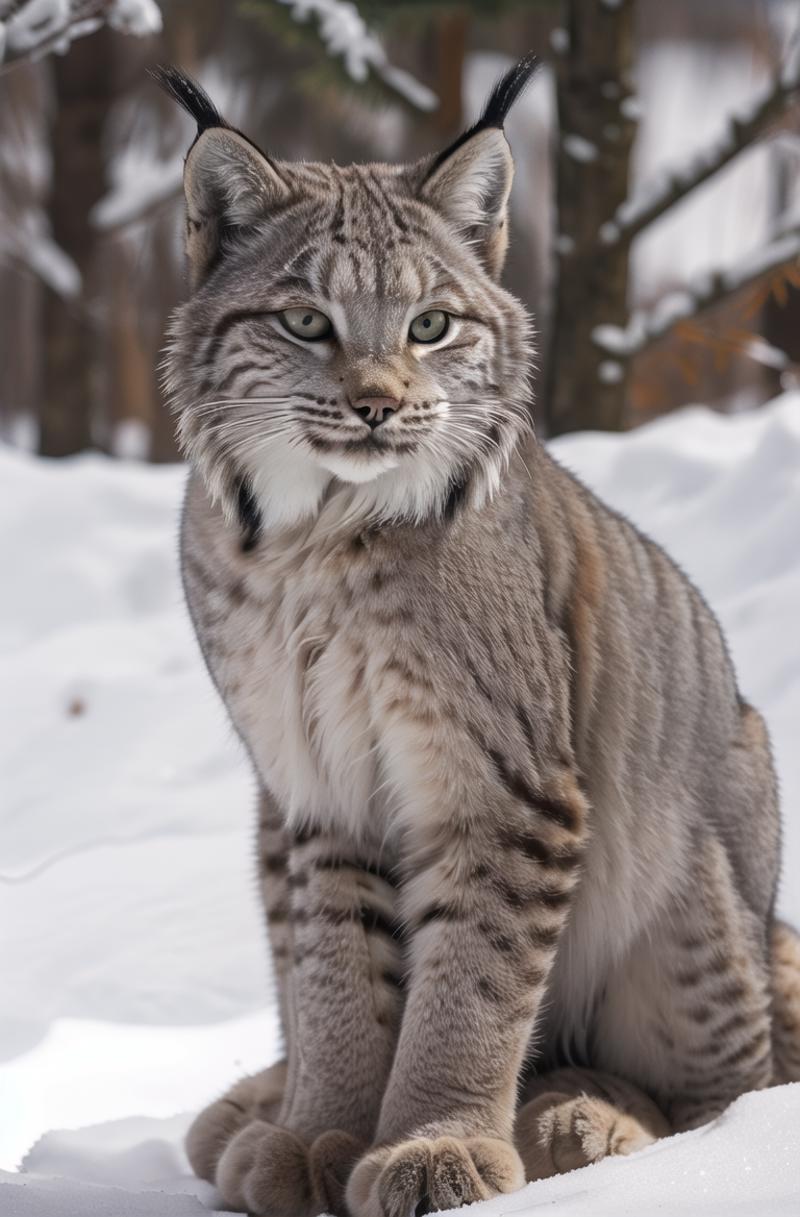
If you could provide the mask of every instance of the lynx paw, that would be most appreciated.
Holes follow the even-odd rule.
[[[333,1130],[319,1136],[309,1148],[301,1138],[292,1132],[261,1120],[253,1120],[232,1138],[219,1159],[215,1182],[225,1201],[235,1209],[266,1217],[314,1217],[322,1212],[344,1215],[344,1192],[347,1175],[363,1146],[346,1133]]]
[[[219,1159],[231,1139],[244,1127],[254,1119],[276,1119],[285,1087],[287,1065],[282,1060],[260,1073],[242,1078],[224,1096],[201,1111],[188,1130],[185,1145],[190,1164],[195,1174],[209,1182],[214,1182]]]
[[[370,1153],[357,1164],[347,1186],[347,1205],[353,1217],[405,1217],[454,1208],[518,1189],[525,1183],[522,1162],[512,1146],[503,1141],[480,1137],[461,1139],[445,1136],[434,1140],[413,1139],[392,1147],[383,1147]]]
[[[603,1099],[583,1095],[558,1101],[563,1096],[544,1094],[524,1106],[517,1117],[516,1138],[525,1166],[527,1180],[546,1178],[559,1173],[565,1173],[596,1162],[609,1155],[627,1155],[656,1141],[656,1135],[631,1115],[621,1111]]]

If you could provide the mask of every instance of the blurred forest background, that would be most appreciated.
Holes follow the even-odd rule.
[[[695,400],[729,411],[753,408],[800,380],[800,17],[798,0],[508,0],[451,3],[434,0],[161,0],[72,3],[67,0],[0,0],[0,433],[7,442],[57,457],[92,447],[116,455],[168,462],[176,458],[171,421],[162,402],[157,371],[167,317],[186,292],[182,246],[181,162],[193,134],[190,122],[150,81],[147,66],[175,62],[198,78],[230,121],[278,157],[341,161],[415,158],[441,147],[474,118],[497,74],[532,47],[546,63],[507,126],[518,169],[512,199],[513,232],[505,282],[534,313],[540,338],[535,413],[545,435],[586,427],[623,429]]]

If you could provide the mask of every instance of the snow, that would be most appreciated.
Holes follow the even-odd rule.
[[[643,113],[642,105],[638,98],[632,95],[629,95],[621,100],[619,108],[621,114],[630,121],[637,122],[641,120]]]
[[[786,353],[760,337],[756,337],[749,340],[746,346],[746,350],[751,359],[765,367],[781,370],[785,369],[789,363],[789,358]]]
[[[107,18],[109,25],[121,32],[140,37],[157,33],[162,29],[162,20],[160,10],[154,0],[114,0]]]
[[[602,349],[613,355],[627,355],[630,350],[630,342],[627,330],[608,324],[595,326],[591,333],[592,341]]]
[[[278,1054],[278,1031],[257,894],[253,851],[252,780],[203,668],[182,601],[176,566],[176,528],[184,471],[89,456],[53,463],[0,447],[0,560],[7,572],[0,608],[0,968],[6,981],[0,1012],[0,1173],[2,1217],[200,1216],[217,1202],[211,1189],[191,1177],[180,1143],[192,1114],[241,1074],[264,1066]],[[725,419],[697,406],[624,436],[584,434],[555,441],[556,456],[665,545],[702,588],[724,623],[745,695],[767,714],[781,780],[786,854],[780,911],[800,923],[800,757],[796,744],[800,705],[800,392],[789,392],[760,412]],[[711,1127],[662,1142],[632,1159],[608,1161],[484,1205],[484,1217],[553,1209],[562,1217],[663,1213],[760,1217],[796,1213],[800,1182],[800,1085],[744,1097]]]
[[[598,150],[595,144],[579,135],[572,133],[562,136],[563,146],[567,154],[573,159],[581,163],[589,163],[595,161],[598,156]]]
[[[744,1096],[709,1128],[670,1139],[627,1159],[607,1160],[578,1172],[532,1184],[516,1194],[499,1197],[480,1206],[482,1217],[508,1217],[548,1210],[562,1217],[646,1217],[657,1212],[677,1217],[718,1214],[723,1217],[796,1217],[800,1170],[797,1153],[800,1148],[800,1083],[774,1091]],[[0,1211],[9,1217],[107,1217],[111,1211],[117,1217],[202,1217],[215,1202],[213,1188],[187,1177],[188,1165],[179,1145],[189,1118],[179,1117],[168,1120],[131,1119],[72,1133],[47,1134],[26,1161],[24,1174],[0,1173]],[[27,1184],[27,1197],[17,1196]]]
[[[622,364],[614,360],[604,360],[598,366],[598,377],[601,382],[605,384],[614,384],[618,383],[623,379],[624,371]]]

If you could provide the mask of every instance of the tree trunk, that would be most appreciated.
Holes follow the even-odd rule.
[[[623,239],[613,240],[612,218],[628,196],[630,151],[636,126],[635,109],[631,100],[634,39],[634,0],[623,0],[615,5],[599,0],[568,0],[566,37],[555,36],[556,81],[559,136],[556,149],[557,217],[556,255],[558,260],[545,372],[546,420],[550,436],[579,429],[620,430],[625,422],[627,366],[610,358],[592,339],[595,328],[604,324],[626,326],[629,246]]]
[[[461,129],[463,123],[462,104],[463,73],[467,49],[467,40],[470,22],[468,14],[460,10],[451,12],[445,11],[438,19],[436,25],[436,71],[434,87],[439,101],[438,107],[432,112],[432,119],[439,135],[449,139]]]
[[[75,262],[84,280],[81,298],[65,300],[47,287],[44,302],[44,371],[40,409],[40,454],[50,456],[66,456],[91,446],[92,401],[95,376],[97,336],[91,318],[91,299],[88,286],[95,238],[88,214],[107,188],[102,143],[102,127],[110,105],[111,79],[108,34],[104,30],[75,43],[68,55],[52,58],[55,97],[52,133],[52,175],[48,210],[54,240]]]

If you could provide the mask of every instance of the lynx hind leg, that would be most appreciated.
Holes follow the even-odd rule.
[[[652,1100],[630,1083],[597,1071],[566,1068],[542,1075],[527,1085],[515,1124],[515,1141],[529,1182],[590,1165],[610,1155],[626,1155],[641,1149],[672,1132],[669,1124]]]
[[[185,1146],[190,1165],[197,1175],[209,1182],[214,1183],[218,1162],[229,1143],[244,1126],[255,1120],[276,1120],[283,1099],[287,1070],[286,1061],[279,1061],[267,1069],[241,1079],[220,1098],[209,1105],[195,1118],[186,1135]]]
[[[800,1081],[800,936],[792,927],[777,921],[772,927],[770,949],[772,1000],[773,1078],[774,1085]]]

